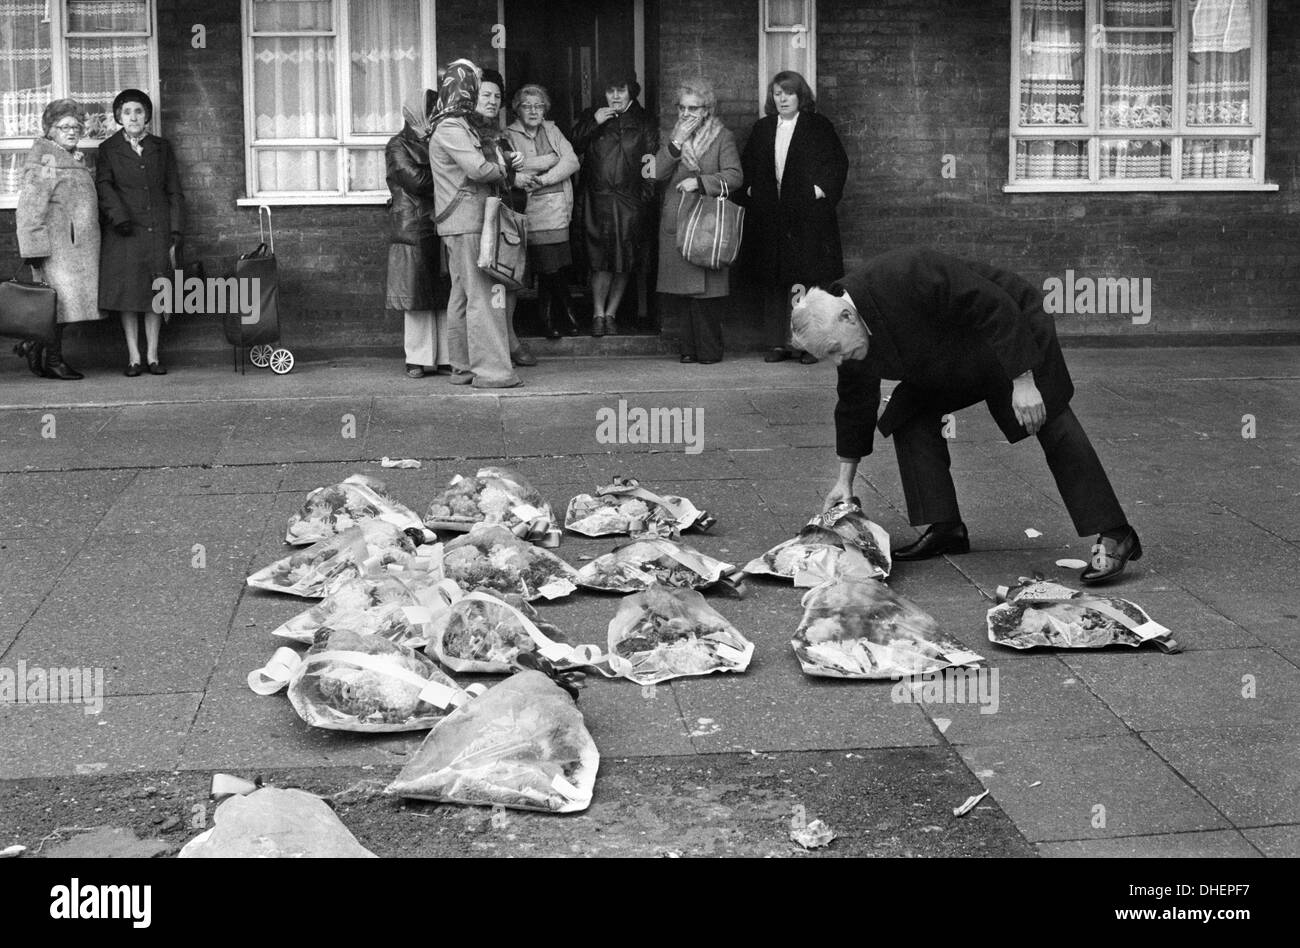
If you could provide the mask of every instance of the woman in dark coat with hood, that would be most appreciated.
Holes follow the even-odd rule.
[[[657,120],[648,115],[637,100],[641,89],[634,75],[613,76],[605,85],[606,106],[586,110],[574,124],[572,139],[575,151],[583,158],[580,194],[582,223],[592,276],[593,317],[592,336],[601,336],[613,330],[613,322],[631,273],[643,260],[649,233],[650,208],[655,195],[654,177],[643,175],[646,156],[654,157],[660,144]]]
[[[836,207],[841,199],[848,169],[847,156],[831,122],[817,113],[812,91],[800,73],[785,71],[777,73],[769,87],[765,116],[754,125],[741,158],[747,192],[746,238],[758,251],[756,260],[763,283],[764,326],[769,348],[765,362],[778,362],[790,357],[789,339],[792,287],[828,284],[843,275],[843,261]],[[799,360],[808,365],[818,360],[806,351]]]
[[[103,226],[100,265],[99,307],[120,313],[129,355],[126,376],[139,376],[143,370],[138,343],[139,314],[144,313],[147,370],[153,375],[167,374],[157,355],[162,314],[154,311],[153,280],[160,276],[171,277],[174,268],[169,256],[174,247],[179,265],[184,217],[184,200],[174,153],[165,139],[146,133],[154,111],[149,95],[137,89],[126,89],[113,102],[114,119],[123,127],[99,146],[95,177]]]
[[[434,221],[434,177],[429,163],[428,142],[432,129],[428,118],[436,108],[437,92],[426,89],[420,113],[404,108],[405,125],[388,143],[385,150],[387,181],[391,196],[389,212],[390,232],[386,302],[387,308],[404,312],[405,373],[415,380],[449,362],[446,332],[446,309],[450,283],[441,276],[441,246]]]

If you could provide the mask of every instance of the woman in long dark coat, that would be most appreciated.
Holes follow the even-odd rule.
[[[441,247],[434,221],[435,184],[429,161],[428,140],[432,130],[428,119],[436,107],[437,93],[426,89],[421,113],[404,108],[405,127],[385,146],[386,179],[391,195],[389,214],[390,232],[386,300],[387,308],[404,312],[405,375],[417,379],[449,362],[446,332],[446,308],[449,292],[448,282],[441,278]]]
[[[790,357],[789,337],[792,289],[830,283],[843,275],[843,260],[836,208],[841,199],[848,169],[847,156],[831,122],[816,112],[813,92],[799,73],[786,71],[777,73],[769,87],[765,116],[755,124],[741,157],[747,191],[746,239],[758,249],[757,262],[763,283],[764,325],[769,347],[765,362],[779,362]],[[799,361],[810,365],[818,360],[804,351]]]
[[[572,138],[575,151],[583,158],[580,193],[583,228],[591,273],[593,305],[592,336],[601,336],[613,330],[613,321],[632,271],[644,262],[644,253],[649,234],[650,210],[655,191],[653,176],[645,178],[646,156],[654,157],[659,147],[659,127],[636,100],[641,88],[633,75],[613,76],[605,85],[606,106],[586,110],[575,123]]]
[[[147,347],[144,360],[151,375],[167,374],[157,356],[162,314],[154,311],[152,281],[159,276],[171,277],[174,268],[168,254],[174,247],[179,265],[185,207],[175,156],[168,141],[146,132],[154,110],[149,95],[135,88],[122,91],[113,102],[114,119],[123,127],[99,146],[95,173],[103,229],[101,245],[99,307],[120,313],[128,351],[127,377],[137,377],[144,371],[138,344],[139,317],[143,312]]]

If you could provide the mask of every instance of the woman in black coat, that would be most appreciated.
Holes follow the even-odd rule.
[[[448,281],[441,277],[441,247],[434,220],[434,179],[429,162],[428,141],[431,130],[428,118],[436,107],[437,93],[426,89],[421,114],[404,108],[405,127],[385,146],[386,179],[391,195],[389,213],[390,233],[386,301],[387,308],[404,312],[405,375],[416,380],[450,362],[447,356],[446,309],[449,292]]]
[[[645,176],[646,156],[654,157],[660,144],[657,119],[647,114],[637,100],[640,89],[634,75],[614,76],[605,85],[606,106],[586,110],[574,124],[572,139],[574,149],[581,157],[580,213],[591,273],[593,308],[592,336],[601,336],[614,330],[613,320],[633,270],[647,262],[645,251],[650,235],[651,204],[655,196],[655,175]]]
[[[143,312],[147,347],[145,359],[150,374],[166,374],[157,352],[163,314],[154,311],[152,282],[159,276],[171,277],[174,269],[168,254],[175,249],[179,266],[185,204],[174,154],[168,141],[145,132],[154,111],[148,94],[130,88],[120,93],[113,102],[114,119],[123,127],[99,146],[96,167],[96,183],[103,226],[100,262],[99,308],[120,313],[129,355],[126,376],[138,377],[143,371],[138,343],[138,316]]]
[[[831,122],[816,112],[812,91],[800,74],[786,70],[777,74],[769,87],[764,117],[754,125],[741,158],[747,192],[746,238],[757,248],[757,263],[763,284],[764,325],[769,347],[765,362],[779,362],[790,357],[789,330],[793,287],[827,284],[843,275],[843,262],[836,208],[842,196],[848,167],[847,156]],[[804,351],[800,361],[808,365],[818,360]]]

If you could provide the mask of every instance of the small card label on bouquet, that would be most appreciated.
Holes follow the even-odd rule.
[[[551,785],[553,788],[568,800],[578,800],[582,798],[583,794],[577,787],[562,776],[557,774],[553,779]]]
[[[719,643],[714,646],[715,652],[718,656],[726,661],[733,663],[740,663],[744,658],[744,652],[729,645]]]

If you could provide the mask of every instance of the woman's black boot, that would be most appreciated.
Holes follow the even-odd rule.
[[[538,307],[540,322],[546,339],[555,340],[561,338],[560,332],[555,328],[553,320],[553,309],[554,287],[551,274],[539,274],[537,278]]]
[[[62,341],[63,327],[57,325],[53,342],[45,348],[45,354],[44,365],[42,373],[43,377],[61,380],[79,380],[85,378],[82,374],[76,371],[63,360],[61,345]]]
[[[546,276],[551,284],[551,295],[553,315],[556,322],[565,321],[571,334],[576,334],[578,330],[577,322],[572,309],[568,289],[568,282],[565,269],[562,269]]]

